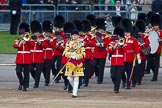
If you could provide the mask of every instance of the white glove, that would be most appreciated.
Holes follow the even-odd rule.
[[[138,62],[138,64],[141,64],[141,59],[139,59]]]
[[[84,46],[84,42],[81,42],[81,46]]]
[[[72,54],[72,56],[76,56],[76,52],[72,52],[71,56]]]
[[[72,52],[71,57],[72,59],[76,59],[76,52]]]
[[[12,14],[15,15],[17,13],[16,10],[12,10]]]
[[[96,46],[100,46],[100,43],[98,42],[97,41]]]

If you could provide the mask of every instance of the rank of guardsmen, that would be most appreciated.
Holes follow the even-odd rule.
[[[44,86],[48,86],[53,83],[59,83],[60,80],[63,79],[64,83],[63,89],[72,94],[72,98],[76,98],[78,95],[78,91],[82,86],[86,87],[90,86],[89,81],[93,75],[97,78],[96,83],[101,85],[104,81],[104,72],[106,60],[110,60],[110,73],[112,82],[114,86],[112,87],[115,94],[118,94],[121,87],[127,89],[132,89],[132,88],[142,84],[142,78],[152,70],[153,74],[151,81],[157,81],[158,79],[160,56],[161,51],[162,35],[161,26],[162,28],[161,12],[158,13],[154,11],[146,13],[139,13],[137,21],[133,22],[129,19],[118,16],[112,16],[112,22],[114,29],[112,32],[106,31],[105,20],[104,18],[97,17],[92,14],[87,15],[82,21],[77,19],[73,22],[65,21],[64,17],[60,15],[55,16],[53,23],[49,20],[45,20],[42,24],[37,20],[31,21],[30,25],[22,22],[19,26],[19,32],[20,38],[14,41],[13,47],[17,49],[16,64],[16,74],[19,81],[18,90],[27,91],[30,85],[30,80],[29,76],[31,75],[34,81],[34,85],[33,88],[35,89],[40,87],[40,81],[41,75],[43,72],[44,80]],[[51,74],[53,76],[51,79]]]

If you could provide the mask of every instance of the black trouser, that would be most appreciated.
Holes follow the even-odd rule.
[[[94,69],[97,68],[98,70],[98,77],[97,81],[98,83],[102,83],[103,82],[104,72],[105,65],[106,61],[106,58],[95,58],[94,57],[93,62]],[[96,70],[94,70],[94,71],[95,71]]]
[[[133,74],[132,83],[133,85],[137,85],[135,84],[137,83],[141,84],[142,80],[142,78],[144,75],[145,68],[146,60],[142,60],[141,63],[142,64],[138,64],[137,60],[136,59],[136,64],[135,65]]]
[[[153,80],[157,80],[159,70],[160,62],[160,54],[154,53],[156,54],[150,54],[148,55],[147,64],[147,71],[149,74],[150,70],[151,68],[153,72]]]
[[[11,12],[10,26],[10,34],[16,35],[18,26],[20,21],[20,14],[15,14],[14,16]]]
[[[87,85],[88,87],[89,82],[89,78],[91,65],[91,59],[86,59],[84,65],[85,69],[84,70],[84,81],[85,85]]]
[[[62,68],[63,75],[62,73],[62,77],[64,81],[64,86],[67,86],[68,87],[68,91],[71,91],[73,89],[70,83],[69,84],[69,80],[68,80],[66,75],[65,77],[65,72],[66,68],[65,67],[63,68],[63,66],[66,64],[62,64],[62,66],[63,70]]]
[[[58,56],[55,56],[53,57],[52,70],[53,75],[56,76],[61,69],[62,65],[62,55]],[[60,80],[61,76],[59,75],[56,80]]]
[[[19,82],[19,84],[23,86],[24,88],[28,88],[29,86],[29,72],[30,64],[16,64],[16,68],[15,71],[16,69],[16,74],[18,78]],[[22,73],[23,71],[23,75]]]
[[[129,82],[130,78],[130,77],[132,69],[133,63],[131,62],[124,62],[124,68],[126,72],[127,76],[126,80],[127,84],[127,87],[130,87],[130,80]]]
[[[50,83],[50,71],[52,64],[52,60],[44,60],[44,64],[43,73],[45,79],[45,83],[48,84]]]
[[[124,66],[111,66],[110,72],[111,74],[112,81],[114,85],[114,91],[119,91],[120,85],[121,80],[124,68]]]
[[[41,73],[43,70],[43,63],[32,63],[30,66],[30,71],[32,76],[35,80],[35,84],[34,85],[35,87],[39,87],[40,77],[41,77]],[[34,70],[35,69],[37,70]]]

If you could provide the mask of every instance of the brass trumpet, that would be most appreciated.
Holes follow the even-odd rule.
[[[124,38],[119,38],[118,43],[118,45],[122,46],[123,44],[124,46]]]
[[[29,33],[30,32],[25,32],[25,34],[23,36],[23,40],[28,41],[29,41],[31,37]]]

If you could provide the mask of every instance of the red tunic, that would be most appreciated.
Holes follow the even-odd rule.
[[[141,49],[139,45],[138,44],[137,39],[133,37],[128,37],[130,38],[125,39],[127,38],[124,38],[124,44],[123,48],[124,52],[124,62],[133,62],[135,57],[135,55],[139,54],[141,51]]]
[[[62,55],[62,54],[64,50],[64,45],[62,44],[58,46],[57,45],[58,42],[62,41],[64,44],[64,34],[62,30],[61,32],[57,32],[57,35],[60,35],[62,38],[63,39],[58,41],[57,36],[55,39],[54,38],[52,42],[50,42],[50,46],[51,45],[54,52],[54,56],[58,56]]]
[[[24,41],[22,39],[18,39],[13,45],[14,48],[18,49],[18,51],[16,57],[15,63],[18,64],[31,64],[31,58],[30,51],[30,47],[28,43],[29,42],[24,42],[21,44],[20,45],[21,41]]]
[[[47,60],[53,60],[53,50],[50,44],[49,45],[50,40],[46,40],[45,39],[42,43],[44,55],[44,59]],[[54,38],[52,36],[48,36],[47,39],[48,39],[48,38],[52,40]]]
[[[107,49],[106,49],[109,44],[109,39],[106,34],[102,34],[103,44],[102,43],[102,48],[101,48],[97,46],[96,45],[96,39],[95,38],[91,39],[91,45],[94,47],[94,51],[93,56],[95,58],[106,58],[107,56]]]
[[[149,46],[150,42],[148,38],[148,36],[146,36],[143,34],[141,34],[141,38],[142,38],[144,42],[142,47],[140,48],[142,49],[143,46],[144,48]],[[142,54],[143,53],[140,53],[141,57],[142,60],[146,60],[147,58],[147,56]]]
[[[29,44],[31,48],[31,51],[30,49],[31,53],[31,57],[32,63],[43,63],[44,61],[44,57],[42,44],[43,40],[44,40],[44,36],[40,35],[42,36],[38,36],[38,40],[42,43],[37,42],[33,41],[35,40],[31,40],[30,39]]]
[[[158,54],[162,53],[161,52],[161,45],[160,43],[156,52]],[[159,38],[162,39],[162,30],[160,30],[159,33]]]

